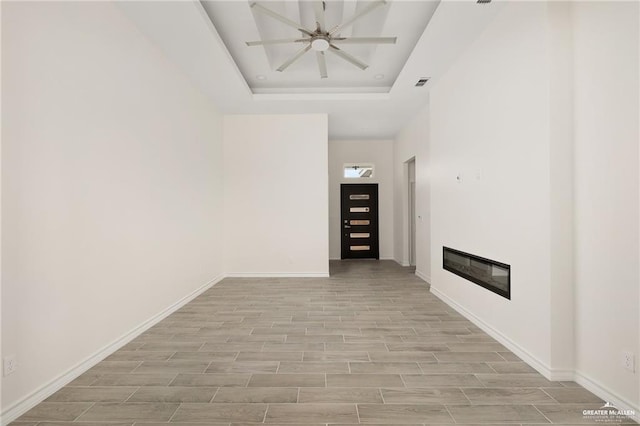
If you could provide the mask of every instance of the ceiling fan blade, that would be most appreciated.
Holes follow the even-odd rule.
[[[282,44],[293,43],[310,42],[311,39],[272,39],[274,40],[270,40],[256,41],[246,42],[247,47],[248,46],[254,46],[269,45]]]
[[[395,44],[397,40],[397,37],[351,37],[347,38],[331,38],[332,43],[349,44]]]
[[[293,56],[286,61],[279,67],[278,66],[277,71],[282,72],[292,64],[295,62],[307,52],[311,49],[311,44],[309,44],[300,50]]]
[[[343,51],[331,43],[329,51],[333,53],[361,69],[364,70],[369,66],[353,56]]]
[[[316,51],[316,56],[320,73],[322,79],[323,78],[328,78],[326,62],[324,54],[324,52],[320,51]]]
[[[312,4],[313,4],[313,8],[315,16],[316,23],[319,31],[325,31],[326,26],[325,25],[325,4],[323,0],[314,0]]]
[[[349,26],[354,22],[372,11],[377,8],[387,3],[387,0],[376,0],[360,11],[356,13],[348,19],[332,29],[329,33],[331,35],[338,33],[345,28]]]
[[[283,23],[298,30],[299,31],[310,36],[313,33],[304,28],[298,23],[289,19],[284,16],[273,11],[259,4],[254,2],[255,3],[251,3],[250,7]]]

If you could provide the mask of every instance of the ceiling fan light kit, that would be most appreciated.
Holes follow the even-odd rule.
[[[311,39],[311,46],[313,50],[322,52],[327,50],[330,46],[329,38],[325,36],[317,36]]]
[[[321,0],[313,0],[313,7],[316,24],[316,29],[312,31],[305,28],[300,24],[255,2],[250,5],[253,10],[257,11],[297,30],[303,34],[301,38],[267,40],[246,42],[248,47],[297,43],[301,43],[305,46],[278,67],[277,71],[281,72],[297,61],[310,50],[315,51],[319,71],[321,78],[327,78],[328,76],[325,58],[325,52],[330,52],[364,71],[368,65],[340,48],[335,44],[396,44],[397,37],[339,37],[341,31],[350,26],[356,21],[376,9],[387,4],[387,0],[376,0],[343,22],[329,30],[326,29],[325,18],[325,2]]]

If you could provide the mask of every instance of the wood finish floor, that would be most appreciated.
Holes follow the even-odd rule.
[[[90,425],[175,424],[240,425],[260,423],[289,425],[406,424],[573,424],[596,423],[596,419],[583,417],[583,410],[601,408],[604,402],[572,382],[550,382],[478,328],[433,296],[425,283],[390,260],[332,262],[332,278],[246,279],[226,279],[122,348],[20,418],[14,425]]]

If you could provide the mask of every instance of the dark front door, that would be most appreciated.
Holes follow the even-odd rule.
[[[378,184],[341,184],[341,240],[342,244],[341,259],[369,258],[379,259],[378,224]]]

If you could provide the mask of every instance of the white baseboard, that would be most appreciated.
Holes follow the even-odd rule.
[[[395,258],[391,257],[381,257],[377,260],[393,260],[399,263]],[[337,257],[339,258],[329,258],[329,260],[338,261],[343,259],[341,258]],[[376,260],[372,258],[373,259],[345,259],[343,260]]]
[[[430,284],[431,282],[431,277],[416,269],[415,274],[417,276],[423,280]]]
[[[395,258],[391,258],[391,260],[393,260],[398,264],[401,266],[406,267],[410,266],[409,262],[405,260],[400,260]]]
[[[408,260],[404,259],[398,259],[394,257],[390,259],[394,260],[398,265],[405,267],[411,266]]]
[[[403,265],[399,262],[393,257],[380,257],[379,260],[393,260],[399,263],[403,266],[409,266],[407,265]],[[339,260],[343,260],[342,258],[338,257],[330,257],[329,260],[337,261]],[[361,259],[364,260],[376,260],[374,259]],[[356,260],[358,259],[354,259],[352,260]]]
[[[508,349],[548,379],[551,380],[573,380],[573,372],[561,371],[553,371],[543,362],[539,360],[533,355],[519,345],[468,310],[440,291],[432,286],[430,292],[473,323]],[[562,373],[571,373],[566,375]]]
[[[636,405],[629,401],[617,395],[605,386],[583,373],[579,371],[576,371],[574,377],[574,381],[592,393],[605,401],[613,404],[618,410],[633,410],[636,415],[632,417],[634,421],[640,423],[640,405]]]
[[[307,273],[298,273],[284,272],[282,273],[230,273],[226,274],[226,277],[235,278],[293,278],[297,277],[318,278],[322,278],[329,277],[329,272]]]
[[[81,375],[101,361],[150,328],[158,323],[225,278],[225,274],[221,274],[190,293],[139,325],[104,347],[53,380],[6,409],[0,416],[2,426],[8,425],[47,398]]]
[[[634,420],[640,423],[640,407],[620,396],[606,387],[582,372],[571,370],[567,370],[553,369],[538,359],[516,343],[472,313],[465,308],[437,289],[432,287],[430,291],[445,303],[454,309],[515,354],[528,364],[539,372],[549,380],[554,381],[574,381],[592,393],[605,401],[612,403],[620,410],[633,410],[635,413]]]

